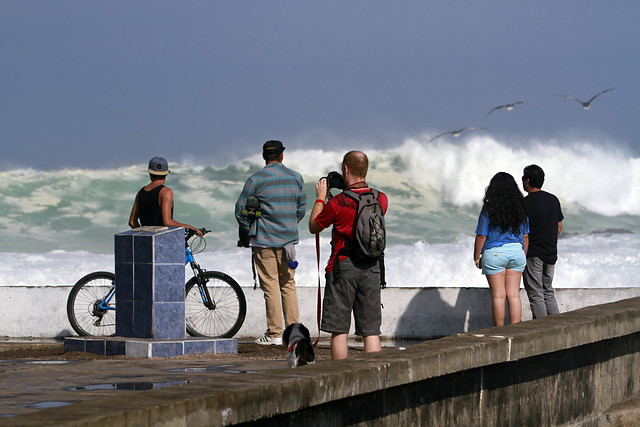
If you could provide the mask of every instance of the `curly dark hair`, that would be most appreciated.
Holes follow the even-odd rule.
[[[483,199],[483,204],[482,211],[488,213],[490,224],[502,232],[509,231],[514,234],[519,234],[526,219],[526,210],[523,196],[518,187],[512,175],[504,172],[498,172],[491,180],[485,191],[485,195]]]

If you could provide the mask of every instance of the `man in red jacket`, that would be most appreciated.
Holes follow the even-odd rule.
[[[356,261],[342,251],[347,241],[352,238],[357,205],[356,201],[342,192],[324,203],[328,194],[327,179],[323,177],[316,185],[317,199],[310,214],[309,227],[310,232],[315,234],[332,225],[332,252],[326,270],[326,283],[323,304],[321,330],[331,333],[331,355],[334,360],[348,358],[348,347],[347,342],[352,310],[354,315],[356,335],[363,337],[365,353],[380,351],[381,301],[381,291],[380,266],[378,261]],[[344,156],[342,164],[342,176],[346,189],[359,193],[371,190],[365,181],[368,168],[368,159],[364,152],[351,151]],[[379,192],[378,201],[384,214],[389,201],[384,193]],[[339,264],[339,274],[336,274],[335,264]]]

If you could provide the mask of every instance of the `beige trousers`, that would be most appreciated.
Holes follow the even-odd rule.
[[[264,293],[268,333],[273,337],[282,337],[283,328],[282,319],[284,314],[285,327],[298,321],[298,303],[294,275],[295,270],[289,268],[285,253],[283,248],[264,248],[252,247],[261,288]]]

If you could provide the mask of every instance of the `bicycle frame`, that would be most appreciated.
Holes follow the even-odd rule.
[[[197,283],[198,287],[202,300],[203,304],[209,309],[215,309],[215,303],[211,298],[206,284],[208,280],[204,276],[202,273],[202,270],[198,263],[196,263],[195,259],[187,241],[185,244],[185,265],[189,263],[196,278],[197,276]]]
[[[109,306],[111,300],[115,295],[115,282],[105,297],[99,302],[98,307],[99,309],[104,310],[115,310],[115,307],[113,307]]]

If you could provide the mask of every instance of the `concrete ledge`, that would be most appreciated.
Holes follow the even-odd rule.
[[[29,418],[30,423],[77,425],[227,425],[257,421],[262,425],[367,425],[371,424],[426,425],[597,425],[597,419],[613,404],[640,392],[640,297],[509,326],[456,335],[415,345],[403,351],[393,349],[342,361],[328,361],[295,369],[272,370],[267,373],[239,376],[222,383],[212,380],[138,393],[134,396],[108,398],[40,411]],[[11,425],[24,421],[21,416],[8,420]]]
[[[500,328],[493,328],[475,331],[471,335],[478,337],[491,337],[498,338],[507,342],[507,353],[505,361],[510,361],[579,346],[631,334],[640,331],[640,318],[638,314],[640,298],[635,298],[622,301],[594,306],[574,311],[567,315],[557,315],[551,316],[531,322],[525,322]],[[496,335],[497,329],[501,332]]]
[[[382,336],[391,339],[422,339],[435,338],[487,328],[493,325],[491,310],[491,297],[489,288],[388,288],[382,291],[383,315]],[[66,302],[71,286],[44,286],[38,287],[6,286],[0,288],[0,336],[11,337],[41,337],[45,338],[75,336],[67,319]],[[623,288],[576,288],[555,290],[561,313],[581,308],[640,296],[640,287]],[[261,290],[250,287],[243,287],[247,302],[247,314],[244,324],[234,338],[255,338],[266,330],[266,323],[263,294]],[[312,334],[317,334],[316,314],[317,298],[317,287],[298,287],[300,321],[306,325]],[[521,290],[521,299],[523,303],[523,320],[531,320],[531,315],[525,290]],[[29,310],[34,301],[47,301],[47,310]]]

